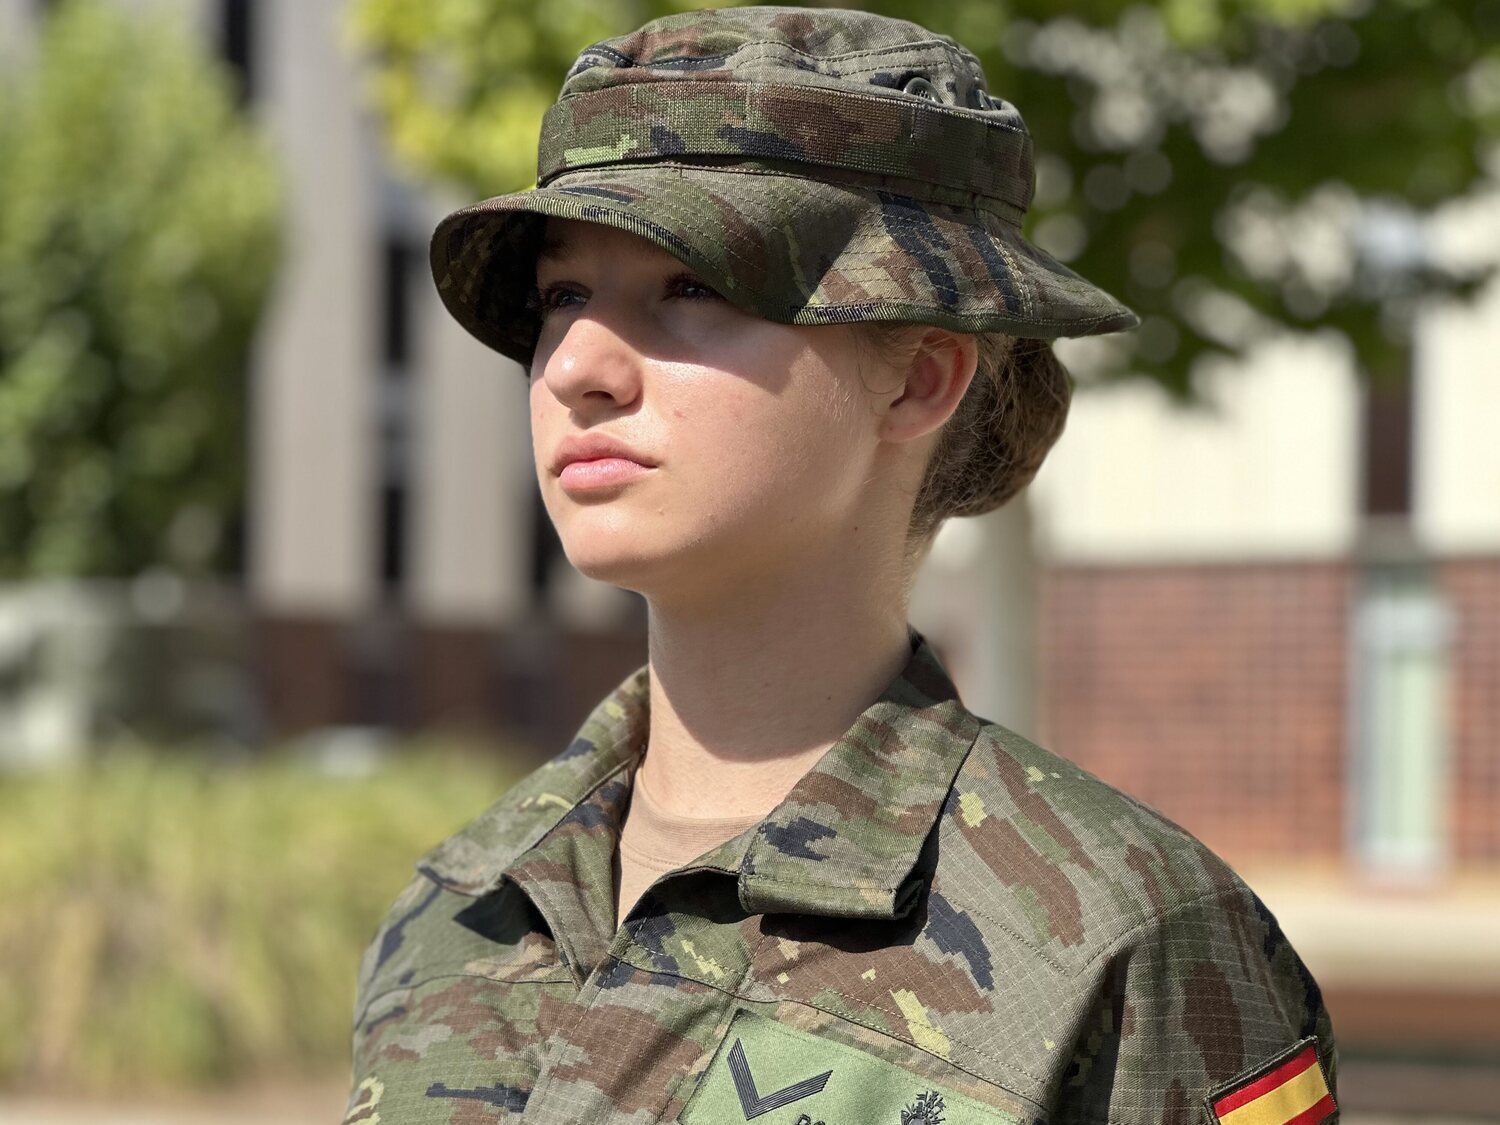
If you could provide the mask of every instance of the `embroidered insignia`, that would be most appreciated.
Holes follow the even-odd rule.
[[[786,1024],[752,1009],[737,1009],[677,1119],[684,1125],[726,1125],[733,1122],[782,1125],[1013,1125],[1034,1120],[1034,1105],[1000,1087],[987,1088],[993,1099],[987,1102],[920,1072],[937,1065],[910,1044],[890,1037],[866,1039],[863,1048],[839,1037],[845,1033],[836,1023],[815,1031]]]
[[[1316,1036],[1308,1036],[1249,1071],[1210,1092],[1206,1100],[1212,1121],[1220,1125],[1320,1125],[1337,1112],[1338,1106],[1327,1084],[1318,1055]]]
[[[925,1091],[918,1096],[915,1102],[901,1111],[901,1125],[943,1125],[944,1096],[935,1091]]]
[[[729,1066],[744,1116],[747,1121],[821,1091],[834,1071],[828,1070],[819,1075],[794,1083],[779,1090],[762,1095],[758,1093],[741,1040],[736,1038],[728,1056]]]

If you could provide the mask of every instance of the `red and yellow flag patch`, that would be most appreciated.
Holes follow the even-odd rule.
[[[1308,1036],[1255,1068],[1210,1093],[1206,1100],[1210,1109],[1211,1119],[1219,1125],[1318,1125],[1332,1118],[1338,1107],[1328,1086],[1318,1057],[1316,1036]]]

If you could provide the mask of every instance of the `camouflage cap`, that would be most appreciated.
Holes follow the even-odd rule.
[[[989,93],[979,60],[955,40],[908,21],[851,9],[751,6],[675,13],[582,50],[542,122],[535,187],[462,207],[439,222],[429,255],[441,300],[460,323],[482,342],[529,367],[539,324],[533,293],[535,262],[546,215],[595,222],[641,235],[672,253],[735,305],[770,320],[794,325],[890,319],[1036,338],[1098,334],[1135,327],[1139,318],[1122,303],[1022,237],[1021,223],[1035,192],[1032,138],[1016,106]]]

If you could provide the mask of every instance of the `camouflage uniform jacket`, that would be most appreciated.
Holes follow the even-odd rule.
[[[612,856],[648,727],[648,666],[638,669],[594,709],[569,747],[422,858],[373,938],[359,967],[348,1122],[425,1125],[519,1119],[538,1124],[684,1122],[690,1125],[968,1125],[972,1123],[1310,1125],[1336,1121],[1336,1049],[1320,990],[1267,907],[1220,857],[1160,813],[1003,726],[969,713],[926,637],[909,627],[910,663],[763,821],[657,881],[615,929],[612,902]]]

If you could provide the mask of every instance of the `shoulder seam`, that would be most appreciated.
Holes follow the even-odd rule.
[[[1116,952],[1142,931],[1159,927],[1176,914],[1215,898],[1226,897],[1239,898],[1237,888],[1220,886],[1177,902],[1162,910],[1150,913],[1130,925],[1089,957],[1080,968],[1080,973],[1087,970],[1092,964],[1107,953]]]

